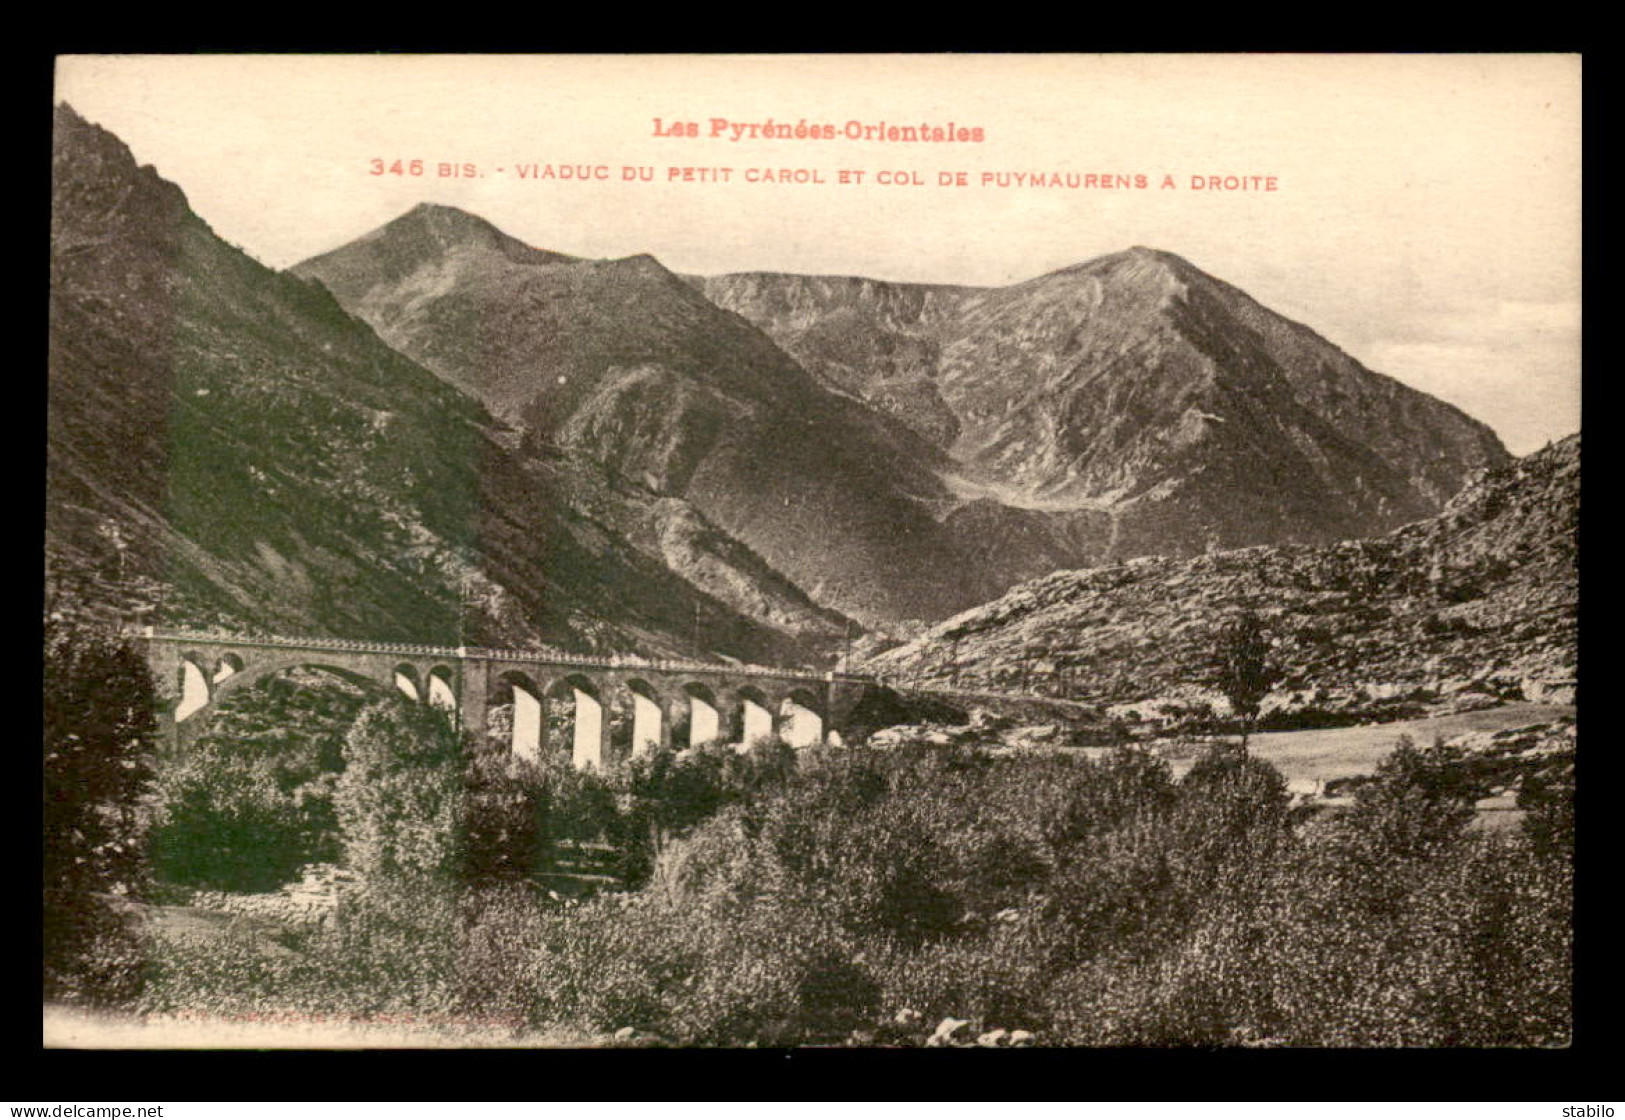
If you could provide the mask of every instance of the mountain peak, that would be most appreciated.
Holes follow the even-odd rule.
[[[77,132],[104,138],[106,143],[127,151],[127,146],[111,132],[83,116],[68,101],[57,102],[54,108],[54,125],[58,135]]]
[[[437,248],[450,249],[462,244],[496,245],[513,240],[482,218],[453,206],[430,202],[422,202],[377,230],[373,236],[392,237],[424,237],[430,239]]]
[[[572,262],[579,258],[530,246],[506,233],[485,219],[455,206],[426,201],[417,204],[401,215],[337,251],[342,253],[364,245],[385,251],[392,257],[418,262],[435,259],[457,250],[469,248],[493,252],[515,263],[531,265],[542,265]]]
[[[668,269],[652,254],[648,252],[643,252],[615,259],[614,263],[641,269],[657,270],[663,273],[669,273]]]
[[[674,285],[683,292],[685,296],[696,294],[691,286],[665,266],[658,258],[647,251],[621,258],[613,258],[598,262],[599,266],[627,275]]]
[[[1173,253],[1144,245],[1135,245],[1122,252],[1120,256],[1143,259],[1148,258],[1160,260],[1171,263],[1188,264],[1184,259]]]
[[[77,127],[87,126],[89,122],[66,101],[56,103],[54,110],[54,119],[58,127],[65,125]]]
[[[1027,283],[1043,288],[1058,280],[1068,287],[1080,280],[1102,282],[1121,292],[1161,297],[1178,294],[1193,285],[1211,282],[1212,278],[1187,260],[1174,253],[1141,244],[1129,248],[1087,260],[1052,271]]]
[[[1167,277],[1186,282],[1206,275],[1189,261],[1173,252],[1136,244],[1128,249],[1089,260],[1062,272],[1085,272],[1097,275],[1107,273],[1144,277]]]
[[[129,225],[176,234],[183,225],[202,221],[191,213],[182,189],[162,178],[151,165],[140,165],[129,147],[114,133],[83,117],[67,102],[56,104],[53,121],[53,229],[59,245],[80,244],[104,237],[111,227]],[[53,269],[63,265],[65,258],[53,258]]]
[[[512,237],[482,218],[454,206],[426,201],[418,204],[382,226],[341,247],[295,265],[291,271],[302,277],[318,277],[341,302],[383,280],[397,281],[425,267],[433,267],[450,255],[470,253],[477,257],[526,266],[542,266],[575,262],[577,258],[532,247]]]
[[[427,201],[423,201],[414,206],[401,217],[405,218],[415,215],[427,217],[443,216],[448,220],[460,220],[484,226],[490,226],[482,218],[455,206]]]
[[[54,142],[62,172],[67,172],[86,162],[93,162],[98,172],[134,173],[138,169],[137,162],[127,145],[113,133],[82,116],[68,102],[59,102],[54,109]]]

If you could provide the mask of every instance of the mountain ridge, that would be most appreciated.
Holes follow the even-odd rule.
[[[876,626],[942,616],[1040,573],[1158,552],[1185,555],[1267,541],[1320,543],[1384,532],[1437,511],[1471,471],[1508,458],[1492,431],[1453,408],[1368,369],[1307,327],[1286,320],[1173,252],[1138,246],[998,288],[760,272],[680,277],[646,254],[600,262],[530,248],[489,260],[494,227],[471,215],[420,206],[371,234],[294,267],[295,274],[320,280],[392,344],[473,394],[535,439],[556,442],[665,493],[683,494],[820,600]],[[477,231],[472,245],[421,237],[408,270],[378,269],[365,247],[428,216]],[[812,486],[821,555],[773,522],[806,502]],[[797,482],[779,472],[783,447],[809,443],[841,448],[841,455],[801,455]],[[827,478],[868,511],[848,520]],[[769,438],[739,438],[740,427],[764,426]],[[1007,554],[989,547],[990,537],[1011,540]]]
[[[1286,319],[1174,253],[1138,246],[998,288],[971,288],[750,273],[690,280],[715,301],[755,321],[816,375],[892,414],[947,450],[967,477],[1020,508],[1114,511],[1110,536],[1068,557],[1071,566],[1158,552],[1182,554],[1277,540],[1323,542],[1384,532],[1437,511],[1472,470],[1509,459],[1494,433],[1455,408],[1367,369],[1310,328]]]
[[[767,662],[816,660],[847,624],[696,511],[582,462],[522,450],[518,437],[445,380],[387,346],[373,328],[346,312],[323,285],[267,268],[219,239],[189,207],[183,191],[134,159],[119,138],[62,105],[55,110],[46,528],[48,583],[73,587],[118,615],[167,625],[395,640],[732,657]]]

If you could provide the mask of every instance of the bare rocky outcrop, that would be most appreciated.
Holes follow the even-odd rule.
[[[1251,608],[1263,616],[1285,674],[1265,704],[1265,726],[1313,726],[1316,715],[1343,723],[1355,718],[1405,718],[1431,706],[1457,710],[1509,701],[1572,702],[1576,688],[1580,439],[1575,435],[1521,460],[1484,472],[1439,514],[1376,539],[1321,546],[1262,546],[1189,558],[1151,557],[1036,579],[868,661],[868,669],[910,680],[994,689],[1026,686],[1107,706],[1108,714],[1132,721],[1172,712],[1186,718],[1205,706],[1224,707],[1218,692],[1205,688],[1218,627],[1235,612]]]

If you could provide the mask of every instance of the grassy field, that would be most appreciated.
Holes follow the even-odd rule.
[[[1249,752],[1273,765],[1296,787],[1303,784],[1371,773],[1403,734],[1420,744],[1431,743],[1435,737],[1448,738],[1470,732],[1499,730],[1540,723],[1575,714],[1575,707],[1517,703],[1494,708],[1433,718],[1345,728],[1255,734],[1249,741]],[[1177,778],[1190,769],[1195,759],[1178,759],[1170,761]]]

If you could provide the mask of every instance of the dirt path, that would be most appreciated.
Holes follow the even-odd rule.
[[[363,1049],[582,1048],[612,1044],[607,1037],[559,1031],[517,1033],[497,1027],[465,1027],[429,1024],[350,1024],[338,1022],[267,1022],[190,1018],[186,1019],[89,1012],[82,1009],[49,1004],[44,1007],[43,1041],[46,1048],[79,1049]]]

